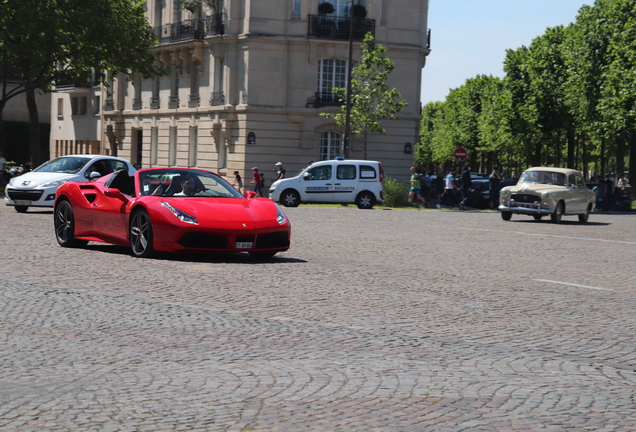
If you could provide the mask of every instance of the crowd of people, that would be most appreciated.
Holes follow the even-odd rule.
[[[473,187],[473,179],[471,173],[471,163],[466,163],[460,177],[457,176],[457,170],[453,166],[447,173],[437,164],[435,171],[427,173],[419,173],[414,166],[410,168],[411,173],[410,182],[411,186],[408,196],[408,202],[412,203],[417,198],[425,207],[429,208],[429,202],[433,197],[438,199],[437,209],[447,206],[456,210],[469,208]],[[489,176],[490,208],[496,211],[498,204],[502,177],[498,169],[494,168]]]

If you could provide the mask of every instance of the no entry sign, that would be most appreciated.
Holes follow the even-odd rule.
[[[457,148],[454,152],[454,157],[457,161],[461,161],[459,162],[466,160],[467,157],[467,153],[466,149],[462,148]]]

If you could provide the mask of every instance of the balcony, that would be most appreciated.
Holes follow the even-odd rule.
[[[324,15],[308,15],[308,36],[323,39],[349,40],[350,17],[343,17]],[[353,26],[353,39],[357,41],[361,41],[367,32],[371,32],[375,37],[375,20],[371,19],[354,18]]]
[[[202,40],[207,36],[220,35],[224,34],[224,14],[220,13],[201,19],[192,19],[155,27],[154,30],[160,44],[192,40]]]
[[[156,97],[152,97],[150,100],[150,108],[153,109],[159,109],[160,107],[160,98]]]
[[[209,102],[210,106],[214,106],[225,105],[225,100],[224,93],[222,92],[212,92],[211,95],[210,100]]]
[[[308,98],[307,100],[306,107],[311,108],[317,108],[331,106],[342,106],[343,102],[334,94],[330,92],[315,92],[314,96]]]
[[[179,100],[178,96],[174,95],[172,95],[169,97],[169,101],[168,108],[171,109],[175,109],[179,108]]]
[[[142,102],[141,98],[133,98],[133,110],[141,110],[142,108]]]
[[[191,94],[189,95],[188,106],[190,108],[196,108],[200,106],[200,95],[198,94]]]

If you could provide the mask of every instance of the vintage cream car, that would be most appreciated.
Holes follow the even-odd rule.
[[[582,173],[572,169],[544,167],[533,167],[524,172],[515,186],[504,187],[500,192],[500,203],[499,208],[503,220],[507,221],[511,219],[513,213],[533,216],[538,221],[544,216],[550,215],[552,222],[559,223],[563,215],[577,215],[581,223],[587,222],[590,212],[594,210],[596,199],[595,193],[587,188]]]

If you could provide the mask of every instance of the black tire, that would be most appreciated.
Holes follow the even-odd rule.
[[[359,194],[356,199],[356,204],[359,209],[372,209],[376,202],[375,196],[370,192],[365,191]]]
[[[269,259],[273,257],[277,252],[249,252],[250,256],[255,259],[262,260]]]
[[[587,223],[588,221],[592,206],[592,204],[589,204],[587,208],[586,213],[582,214],[579,214],[578,217],[580,223]]]
[[[552,222],[557,224],[561,222],[562,217],[564,213],[564,202],[560,201],[551,216],[551,220]]]
[[[68,200],[64,199],[57,204],[54,213],[54,222],[56,238],[60,246],[65,247],[82,247],[87,245],[88,241],[76,239],[74,235],[74,218],[72,206]]]
[[[541,215],[533,215],[533,218],[538,221],[540,221],[541,220],[543,216]]]
[[[26,213],[29,207],[27,206],[14,206],[16,211],[19,213]]]
[[[153,256],[155,252],[153,246],[153,238],[152,225],[148,213],[144,210],[139,210],[132,215],[130,225],[130,238],[131,248],[134,256],[141,258],[145,258]]]
[[[504,221],[508,221],[511,220],[512,214],[512,212],[505,211],[501,211],[501,216]]]
[[[297,207],[300,203],[300,197],[297,191],[290,189],[286,189],[281,195],[280,199],[280,203],[286,207]]]

